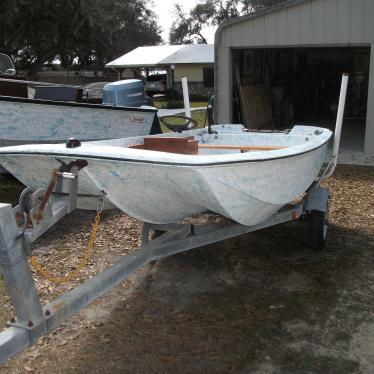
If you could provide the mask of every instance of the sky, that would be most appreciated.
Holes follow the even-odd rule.
[[[158,24],[163,28],[162,37],[165,43],[168,43],[168,38],[169,30],[174,19],[173,12],[174,4],[179,3],[187,13],[197,2],[197,0],[153,0],[154,4],[154,9],[153,9],[158,17]],[[204,30],[204,37],[208,38],[208,43],[214,43],[214,29],[210,28]]]

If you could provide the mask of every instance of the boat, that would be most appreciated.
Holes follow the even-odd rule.
[[[155,108],[139,108],[142,105],[150,104],[144,94],[144,85],[140,80],[132,79],[115,82],[107,82],[103,91],[104,97],[103,104],[83,103],[83,89],[78,86],[59,85],[42,82],[25,80],[21,77],[15,75],[16,71],[9,56],[0,53],[0,118],[0,146],[31,143],[56,142],[63,142],[70,138],[76,138],[82,141],[146,135],[161,132]],[[89,94],[87,88],[84,93]]]
[[[111,204],[140,221],[156,224],[175,223],[193,215],[208,211],[218,214],[246,226],[256,225],[305,192],[317,178],[325,161],[328,143],[333,133],[328,129],[311,126],[295,126],[290,130],[279,132],[248,131],[241,125],[215,125],[208,128],[156,135],[78,143],[72,148],[62,144],[22,145],[0,149],[0,161],[17,179],[30,188],[48,188],[51,170],[62,167],[66,171],[69,165],[84,165],[79,173],[79,195],[99,197],[102,193]]]
[[[82,103],[0,96],[0,146],[30,143],[57,142],[64,142],[70,138],[74,138],[82,140],[92,140],[140,136],[161,132],[157,116],[157,110],[119,106]]]

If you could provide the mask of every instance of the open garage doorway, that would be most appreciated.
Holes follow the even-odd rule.
[[[306,48],[259,48],[237,49],[233,50],[234,95],[233,112],[234,123],[245,123],[248,127],[281,129],[286,128],[295,123],[313,123],[333,128],[338,104],[341,77],[343,73],[348,73],[350,77],[346,107],[342,142],[346,142],[346,146],[362,151],[364,146],[370,62],[370,47],[308,47]]]

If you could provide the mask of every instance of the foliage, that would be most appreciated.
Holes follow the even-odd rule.
[[[180,5],[175,4],[175,14],[176,20],[174,21],[170,30],[169,40],[171,44],[208,43],[202,32],[206,26],[216,26],[238,16],[251,13],[281,2],[286,0],[200,0],[196,6],[191,9],[189,13],[185,13]]]
[[[2,0],[0,14],[0,46],[11,53],[18,65],[28,68],[30,73],[36,72],[46,63],[50,63],[58,59],[65,68],[76,65],[83,69],[90,67],[100,68],[109,61],[140,45],[152,45],[161,43],[160,30],[153,12],[148,8],[150,0],[54,0]]]
[[[182,101],[178,100],[169,100],[166,105],[166,109],[174,109],[183,108],[184,105]]]
[[[279,4],[287,0],[242,0],[243,6],[242,11],[245,13],[250,13],[252,12],[261,10],[271,6]]]
[[[214,15],[214,10],[212,6],[212,0],[205,1],[207,2],[197,4],[191,11],[189,15],[186,15],[179,4],[175,4],[175,14],[177,19],[172,25],[169,38],[171,44],[191,44],[195,39],[200,43],[207,44],[207,40],[204,37],[201,32],[203,25],[207,24]]]

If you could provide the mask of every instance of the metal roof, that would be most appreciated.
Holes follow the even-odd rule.
[[[105,65],[105,66],[109,68],[114,67],[129,67],[156,66],[159,61],[169,56],[178,50],[184,47],[184,45],[167,45],[165,46],[153,46],[139,47],[116,59]]]
[[[160,62],[160,64],[179,64],[202,63],[214,63],[214,44],[198,44],[196,45],[188,45],[180,49]]]
[[[210,63],[214,63],[214,44],[199,44],[197,45],[175,45],[153,46],[139,47],[105,65],[105,67],[110,68],[142,67],[151,67],[168,65],[173,64],[189,64]]]

